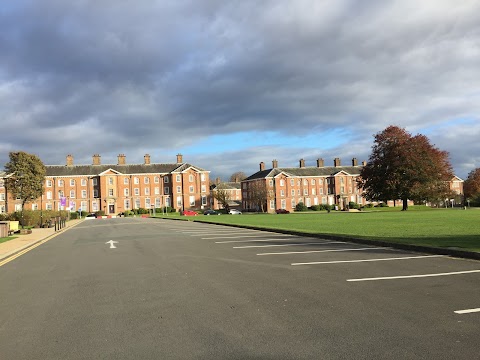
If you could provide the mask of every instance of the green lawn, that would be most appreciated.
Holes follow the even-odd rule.
[[[318,234],[326,234],[410,244],[438,247],[449,247],[480,252],[480,210],[474,209],[465,210],[457,209],[432,209],[424,207],[414,207],[407,211],[400,211],[400,209],[387,208],[379,210],[356,212],[335,212],[327,213],[323,211],[319,212],[297,213],[280,215],[274,214],[253,214],[213,216],[181,217],[189,220],[253,226],[264,228],[290,230]],[[177,214],[169,217],[180,218]]]

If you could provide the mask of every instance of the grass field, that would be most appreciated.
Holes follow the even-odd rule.
[[[356,212],[317,212],[282,214],[254,214],[232,215],[185,217],[185,219],[226,224],[232,224],[256,226],[264,228],[290,230],[316,234],[326,234],[410,244],[438,247],[454,248],[472,251],[480,252],[480,210],[476,209],[463,210],[459,209],[434,209],[422,207],[413,207],[407,211],[401,211],[397,208],[385,208],[380,210]]]

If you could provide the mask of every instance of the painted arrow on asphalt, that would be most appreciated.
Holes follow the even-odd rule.
[[[116,248],[116,246],[114,244],[118,243],[118,241],[109,240],[111,241],[106,242],[106,244],[110,244],[110,248],[113,249],[111,248]]]

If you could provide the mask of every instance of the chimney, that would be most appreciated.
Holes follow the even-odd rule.
[[[319,158],[318,160],[317,158],[317,167],[324,167],[324,160],[323,158]]]
[[[358,163],[357,158],[353,158],[352,161],[352,166],[354,166],[354,167],[358,166]]]
[[[101,163],[101,156],[98,154],[94,154],[92,158],[92,164],[95,165],[100,165]]]
[[[71,156],[70,154],[66,156],[66,165],[69,166],[73,166],[73,159],[74,161],[72,154]]]
[[[150,165],[150,156],[149,154],[145,154],[144,157],[144,164],[146,165]]]
[[[260,171],[264,171],[265,169],[265,164],[266,163],[262,162],[258,165],[260,165]]]
[[[300,159],[299,164],[300,168],[305,168],[305,160],[304,159]]]
[[[177,159],[177,163],[183,163],[183,156],[180,154],[178,154],[176,155]]]
[[[272,163],[272,167],[274,168],[278,168],[278,161],[277,160],[273,160]]]
[[[341,162],[340,158],[335,158],[334,161],[334,167],[339,167],[341,166]]]
[[[367,165],[367,161],[362,161],[362,166],[366,166]]]
[[[117,165],[125,165],[126,163],[126,156],[123,154],[119,154],[117,157]]]
[[[221,181],[220,177],[217,177],[215,181],[215,184],[218,185],[222,182]]]

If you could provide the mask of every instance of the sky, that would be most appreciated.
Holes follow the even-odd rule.
[[[100,154],[102,164],[117,164],[117,154],[125,154],[127,163],[143,163],[143,155],[150,154],[153,163],[174,163],[179,152],[184,161],[211,171],[211,177],[226,179],[237,170],[252,175],[262,161],[270,168],[273,158],[283,167],[297,167],[302,157],[310,167],[321,157],[329,166],[337,156],[347,166],[353,158],[368,160],[375,135],[390,125],[399,126],[414,134],[425,134],[435,146],[450,153],[450,160],[456,174],[465,179],[470,171],[480,166],[480,2],[471,0],[374,0],[296,1],[160,0],[3,0],[0,4],[0,168],[7,162],[9,151],[24,151],[38,155],[46,165],[65,164],[67,154],[73,155],[75,164],[92,164],[92,154]]]

